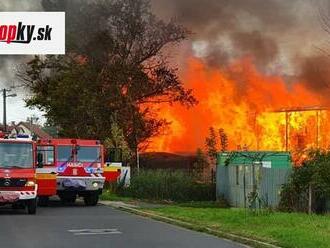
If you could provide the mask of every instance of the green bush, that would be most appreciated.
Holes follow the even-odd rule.
[[[164,200],[177,202],[198,201],[211,201],[215,200],[215,184],[204,184],[195,182],[194,177],[187,173],[180,171],[158,170],[140,170],[140,173],[133,175],[130,183],[130,187],[124,188],[117,193],[123,196],[134,197],[134,198],[154,200]]]
[[[283,188],[281,194],[281,198],[279,206],[280,210],[289,211],[302,211],[307,212],[308,210],[309,188],[311,187],[312,197],[312,210],[317,213],[322,213],[326,211],[326,200],[330,198],[330,151],[316,150],[309,152],[308,158],[301,166],[294,169],[288,183]]]

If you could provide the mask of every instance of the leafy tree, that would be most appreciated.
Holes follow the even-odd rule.
[[[207,138],[206,136],[205,143],[206,149],[209,160],[210,161],[212,165],[214,165],[217,157],[217,137],[215,131],[216,130],[212,127],[209,128],[209,134]]]
[[[132,152],[129,147],[127,143],[124,135],[122,130],[119,125],[115,122],[113,122],[111,126],[111,136],[105,139],[105,140],[104,144],[107,149],[112,148],[120,149],[122,153],[122,157],[123,161],[128,161],[130,160],[132,156]]]
[[[123,132],[125,139],[131,150],[142,149],[150,137],[160,134],[163,129],[169,123],[164,119],[158,118],[154,110],[154,105],[160,103],[172,103],[177,102],[189,107],[197,103],[190,90],[185,89],[178,77],[176,69],[168,63],[168,57],[166,52],[170,46],[177,44],[188,36],[188,30],[172,21],[166,22],[159,19],[151,12],[149,2],[145,0],[69,1],[43,0],[42,4],[46,10],[65,10],[67,15],[66,37],[67,51],[65,56],[48,56],[44,57],[36,56],[23,67],[18,74],[32,94],[26,101],[27,106],[39,108],[45,112],[49,123],[59,127],[60,135],[75,137],[104,139],[111,136],[112,117],[115,117],[117,124]]]
[[[56,126],[49,125],[47,122],[43,125],[42,129],[51,136],[55,138],[56,137],[58,137],[58,131]]]
[[[220,143],[221,151],[224,152],[228,150],[228,137],[223,128],[220,128],[219,131]]]
[[[311,188],[312,192],[312,210],[316,212],[325,212],[325,200],[330,198],[330,151],[324,150],[313,150],[308,153],[308,159],[304,161],[300,167],[294,168],[288,183],[283,188],[281,195],[280,208],[287,211],[308,211],[308,202],[309,200],[308,193]]]

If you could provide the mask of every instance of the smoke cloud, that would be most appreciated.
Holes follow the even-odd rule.
[[[273,74],[299,78],[308,88],[322,95],[330,84],[330,74],[326,70],[329,58],[318,49],[328,46],[328,33],[323,30],[329,30],[326,24],[330,3],[324,0],[305,1],[297,0],[203,0],[151,0],[151,5],[156,15],[165,19],[173,18],[178,22],[190,29],[193,33],[189,42],[184,43],[185,49],[181,49],[183,58],[177,58],[178,61],[185,61],[186,56],[194,56],[202,59],[210,66],[217,68],[224,68],[234,60],[244,57],[250,58],[261,72],[268,74]],[[51,11],[61,10],[66,11],[66,26],[67,34],[73,34],[80,29],[69,23],[80,23],[88,27],[91,19],[80,15],[80,4],[89,1],[75,0],[30,0],[26,1],[16,0],[5,0],[0,3],[0,11],[38,11],[42,10]],[[0,77],[1,83],[13,81],[17,64],[28,60],[29,56],[0,56]]]
[[[15,77],[17,65],[29,59],[29,56],[13,55],[0,55],[0,85],[3,87],[9,87],[15,85]],[[1,1],[0,6],[0,11],[38,11],[42,10],[40,3],[40,0],[31,0],[27,1],[15,0],[9,0],[7,1]]]
[[[319,52],[329,45],[330,21],[330,2],[323,0],[306,1],[296,0],[270,0],[266,1],[260,0],[207,0],[203,1],[195,0],[152,0],[153,9],[161,17],[167,19],[173,17],[179,22],[186,26],[193,32],[191,44],[193,56],[203,59],[209,66],[220,68],[226,67],[234,60],[246,57],[250,58],[261,73],[281,76],[285,79],[289,78],[299,80],[309,89],[325,96],[325,89],[330,90],[330,74],[328,70],[330,63],[329,52]],[[242,87],[240,82],[238,87]]]
[[[330,91],[330,61],[328,56],[321,55],[315,56],[307,58],[302,62],[301,67],[301,77],[306,87],[321,95],[329,95]]]

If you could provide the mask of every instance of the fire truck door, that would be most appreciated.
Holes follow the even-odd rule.
[[[38,187],[38,196],[49,196],[56,195],[56,178],[57,174],[56,172],[56,168],[54,165],[54,147],[52,146],[38,146],[37,149],[37,163],[36,176]]]

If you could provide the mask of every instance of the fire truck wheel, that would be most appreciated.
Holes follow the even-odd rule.
[[[39,197],[38,198],[38,206],[44,207],[48,206],[49,198],[48,196],[41,196]]]
[[[37,200],[35,199],[30,199],[32,200],[28,200],[27,203],[27,208],[28,214],[32,215],[36,214],[37,204]]]
[[[89,193],[88,195],[84,196],[84,201],[86,206],[96,206],[98,202],[99,198],[99,194],[97,192],[95,193]]]

